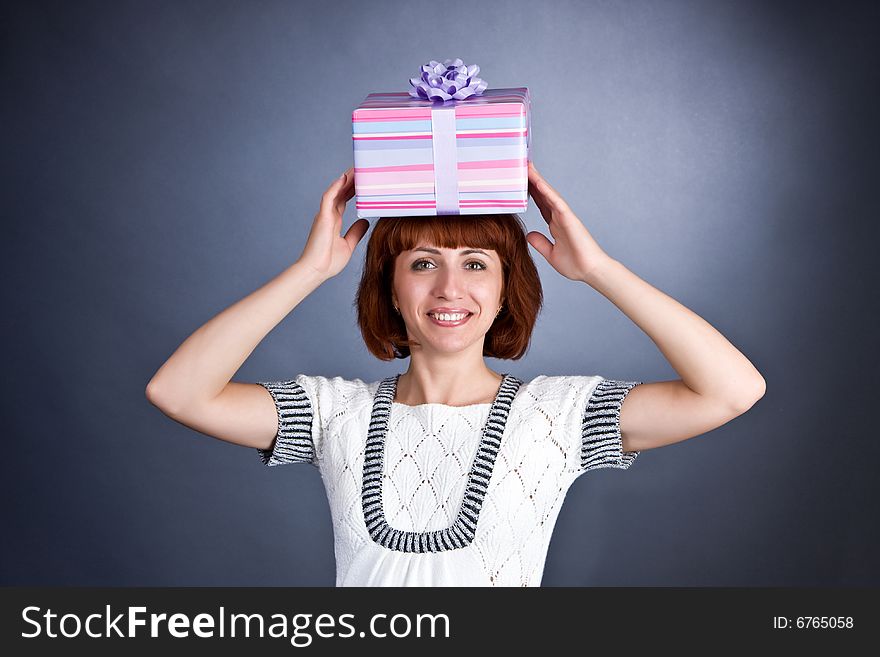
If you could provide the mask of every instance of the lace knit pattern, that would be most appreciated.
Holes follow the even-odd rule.
[[[623,453],[619,430],[619,412],[627,393],[640,382],[613,381],[596,376],[538,376],[527,384],[507,375],[495,403],[457,407],[435,404],[409,406],[395,402],[382,406],[380,391],[387,391],[388,378],[378,382],[300,375],[288,381],[262,382],[274,399],[280,424],[272,450],[257,450],[264,465],[307,462],[320,469],[333,519],[338,584],[352,581],[347,572],[358,555],[381,546],[383,556],[399,559],[441,559],[450,552],[469,551],[485,581],[459,583],[465,586],[539,586],[550,538],[567,490],[579,475],[597,468],[629,468],[639,452]],[[490,472],[483,469],[485,493],[469,500],[468,478],[479,460],[482,431],[499,401],[506,401],[509,410],[502,425],[495,425],[501,434]],[[472,524],[451,544],[418,540],[457,526],[463,509],[469,509]],[[379,446],[367,440],[379,417],[386,434],[380,460],[368,451]],[[364,493],[378,490],[381,515]],[[386,410],[387,416],[376,416],[377,408]],[[368,467],[378,462],[380,470]]]
[[[461,505],[455,522],[447,528],[429,532],[402,531],[391,527],[385,518],[382,501],[382,475],[388,420],[396,386],[393,378],[383,381],[376,394],[365,455],[362,498],[365,522],[373,540],[387,548],[409,552],[437,552],[465,547],[473,541],[479,516],[492,474],[512,400],[522,382],[506,374],[490,411],[477,452],[470,469]]]

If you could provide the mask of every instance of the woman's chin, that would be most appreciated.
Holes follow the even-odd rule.
[[[469,348],[476,342],[480,342],[483,336],[473,337],[467,338],[463,336],[440,336],[433,335],[429,336],[425,336],[418,341],[423,345],[422,351],[429,351],[451,353],[463,351]]]

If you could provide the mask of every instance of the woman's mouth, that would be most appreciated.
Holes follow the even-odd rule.
[[[449,327],[453,327],[462,325],[466,323],[472,315],[472,313],[460,314],[447,314],[443,313],[437,314],[429,314],[428,315],[432,322],[440,326]]]

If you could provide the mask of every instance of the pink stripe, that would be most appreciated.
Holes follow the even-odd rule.
[[[512,97],[503,102],[491,103],[478,103],[456,107],[456,117],[461,118],[485,116],[503,116],[508,117],[525,116],[528,111],[529,104],[520,98]],[[379,103],[364,103],[352,111],[352,119],[369,120],[370,116],[385,117],[396,114],[403,120],[419,117],[424,118],[426,111],[429,117],[432,109],[421,106],[413,106],[391,101],[386,101]]]
[[[414,204],[394,205],[373,205],[365,206],[361,204],[357,204],[356,207],[360,207],[366,209],[380,209],[385,208],[389,209],[408,208],[431,208],[436,207],[436,204],[432,203],[428,205],[421,204],[421,205],[412,203]]]
[[[399,204],[374,204],[366,205],[362,203],[357,203],[356,207],[367,209],[392,209],[415,208],[430,208],[435,207],[436,203],[422,204],[413,203]],[[527,206],[524,202],[516,205],[502,204],[495,202],[487,202],[479,204],[462,204],[461,207],[466,208],[491,207],[510,208],[523,208]]]
[[[505,203],[491,202],[487,202],[485,203],[460,203],[461,207],[465,208],[488,207],[518,208],[525,207],[526,203],[509,204]]]
[[[488,93],[478,96],[473,96],[463,101],[452,101],[454,102],[471,104],[482,103],[488,103],[508,98],[528,98],[529,94],[523,94],[524,88],[505,88],[493,90],[497,93],[490,94]],[[403,100],[413,104],[417,103],[424,107],[429,101],[423,98],[416,98],[405,92],[401,93],[397,92],[378,92],[368,94],[364,102],[373,102],[394,101]],[[503,91],[510,93],[500,93]]]
[[[395,204],[418,203],[435,203],[435,201],[430,199],[426,200],[377,200],[373,201],[366,199],[357,201],[357,203],[362,204]]]
[[[489,112],[498,111],[501,107],[514,115],[517,113],[524,114],[528,101],[518,96],[511,96],[507,97],[497,97],[493,100],[468,102],[467,109],[476,112]],[[363,110],[373,111],[382,110],[404,111],[408,110],[417,111],[428,109],[422,104],[418,104],[415,100],[412,104],[405,101],[399,102],[393,99],[387,99],[365,102],[353,110],[352,115]],[[517,112],[510,112],[507,107],[517,108]]]
[[[458,165],[459,170],[464,169],[474,169],[497,168],[515,167],[528,166],[527,158],[520,159],[492,160],[465,162],[459,162]]]
[[[352,119],[354,122],[363,121],[382,121],[405,120],[425,120],[431,118],[431,109],[414,108],[409,110],[401,109],[377,110],[371,110],[367,112],[363,112],[359,114],[357,109],[353,112]]]
[[[395,166],[373,167],[355,167],[354,174],[376,173],[414,171],[429,171],[433,172],[433,164],[426,164],[402,165]]]
[[[458,170],[471,169],[502,168],[515,168],[528,166],[528,158],[521,159],[491,160],[464,162],[458,162]],[[425,164],[403,165],[394,166],[374,167],[355,167],[354,174],[385,173],[392,173],[410,171],[429,171],[433,172],[433,164],[429,163]]]
[[[481,204],[488,203],[496,205],[521,205],[525,204],[525,201],[506,200],[490,199],[476,199],[472,200],[461,200],[460,205]]]
[[[493,138],[516,137],[526,137],[529,131],[525,130],[520,132],[498,133],[491,133],[489,132],[483,133],[461,134],[459,133],[455,136],[459,139],[470,138]],[[413,139],[433,139],[433,134],[425,134],[423,135],[399,136],[363,136],[353,135],[353,140],[390,140]]]
[[[485,105],[481,107],[462,106],[456,107],[456,118],[461,118],[475,116],[501,116],[505,117],[514,116],[525,116],[525,109],[522,104],[516,104],[502,105],[498,105]]]
[[[527,91],[529,87],[514,87],[512,88],[500,88],[492,89],[481,96],[473,97],[467,102],[469,102],[475,98],[488,98],[497,97],[498,93],[502,90],[521,93]],[[408,92],[374,92],[367,95],[368,97],[389,96],[397,96],[409,98],[413,100],[418,100],[410,96]]]
[[[491,205],[500,206],[515,205],[520,206],[526,204],[526,201],[487,199],[473,199],[469,200],[460,200],[461,206],[470,205]],[[376,201],[358,201],[356,205],[365,206],[383,206],[406,205],[416,204],[429,205],[434,205],[435,201],[426,200],[424,201],[396,201],[392,200]]]
[[[400,136],[392,136],[388,137],[380,136],[373,136],[367,137],[354,135],[353,138],[355,140],[391,140],[414,139],[432,139],[433,135],[431,134],[426,134],[424,135]]]
[[[390,171],[362,171],[357,173],[357,185],[390,185],[416,183],[422,183],[426,185],[433,185],[435,181],[435,174],[433,168],[421,166],[417,169]],[[499,168],[464,168],[459,170],[458,177],[460,181],[469,181],[492,180],[512,181],[522,179],[522,165]]]
[[[373,122],[429,120],[432,116],[430,111],[421,111],[417,109],[409,110],[377,110],[362,111],[354,110],[352,117],[352,122]],[[525,116],[525,109],[521,106],[511,106],[510,111],[504,106],[498,106],[486,105],[481,108],[462,107],[456,109],[456,118],[466,118],[470,117],[485,118],[506,118],[512,116]]]
[[[384,196],[403,194],[434,194],[435,188],[433,176],[426,180],[409,180],[405,182],[416,183],[414,187],[400,187],[396,184],[403,181],[397,178],[381,180],[383,179],[374,179],[368,182],[372,184],[385,185],[382,189],[374,189],[361,191],[361,185],[366,183],[357,182],[355,186],[356,188],[356,193],[359,197],[379,195]]]

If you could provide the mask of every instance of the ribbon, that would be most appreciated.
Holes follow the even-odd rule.
[[[456,134],[455,105],[446,106],[442,104],[433,108],[431,113],[436,210],[437,215],[460,215],[458,181],[457,138]],[[481,68],[477,65],[466,66],[461,59],[446,59],[443,63],[433,60],[421,67],[419,77],[411,78],[409,83],[414,87],[408,93],[415,98],[434,101],[464,100],[470,97],[481,95],[489,85],[476,75]]]
[[[446,59],[442,64],[434,59],[421,67],[421,76],[408,80],[413,87],[408,94],[412,97],[441,103],[431,109],[431,130],[433,134],[434,162],[434,193],[437,214],[462,214],[458,199],[458,150],[455,131],[455,105],[443,105],[449,100],[462,100],[481,95],[490,85],[477,76],[481,68],[475,64],[467,67],[461,59]]]
[[[434,176],[436,208],[436,215],[460,214],[458,186],[457,148],[455,106],[432,108],[431,119],[432,119]]]
[[[433,59],[427,64],[421,66],[419,77],[410,78],[410,83],[414,88],[409,91],[409,95],[418,98],[435,101],[462,100],[482,94],[488,86],[487,82],[476,76],[480,69],[478,65],[465,66],[461,59],[457,58],[453,60],[448,59],[441,63]]]

